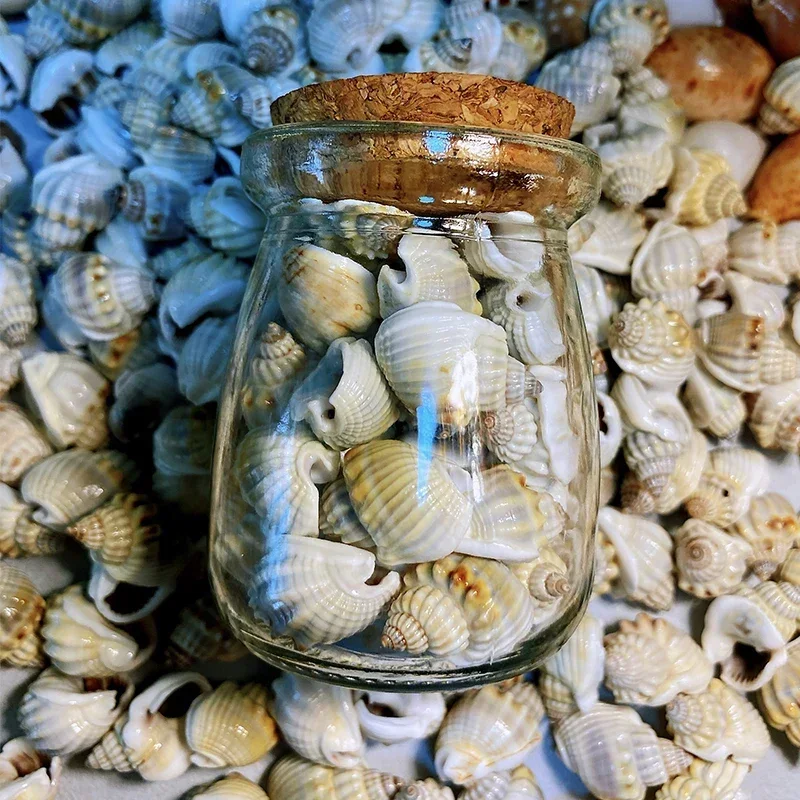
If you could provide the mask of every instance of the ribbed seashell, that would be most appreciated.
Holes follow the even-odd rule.
[[[800,379],[796,378],[783,383],[765,387],[755,399],[750,414],[748,425],[760,446],[766,448],[780,449],[790,453],[800,453]]]
[[[319,533],[322,538],[356,546],[374,553],[376,547],[367,530],[359,520],[349,496],[344,478],[339,478],[327,485],[321,496],[320,503],[320,510]]]
[[[186,340],[177,359],[177,371],[178,385],[182,394],[193,404],[200,405],[218,401],[232,348],[236,327],[236,314],[225,318],[210,317],[199,323]]]
[[[667,184],[673,168],[672,146],[668,134],[657,128],[642,126],[630,131],[620,131],[615,124],[609,123],[587,129],[584,133],[584,142],[598,153],[602,161],[603,179],[602,189],[606,197],[618,206],[629,208],[636,207]]]
[[[439,693],[397,693],[370,691],[356,701],[355,708],[361,730],[366,738],[386,745],[406,741],[423,739],[435,733],[441,725],[447,710],[443,695]]]
[[[34,280],[27,266],[13,257],[0,254],[0,339],[7,345],[13,347],[22,345],[29,337],[37,322],[37,313]]]
[[[678,460],[685,450],[684,443],[666,441],[654,434],[647,431],[635,430],[628,434],[623,441],[623,451],[627,467],[635,477],[641,490],[656,503],[659,499],[676,468]],[[625,510],[635,513],[640,513],[633,506],[625,504]]]
[[[113,77],[99,77],[98,84],[91,96],[91,106],[84,104],[81,111],[88,107],[100,110],[112,110],[119,113],[119,117],[114,119],[121,123],[118,145],[123,145],[123,140],[127,138],[121,131],[125,130],[120,111],[128,97],[128,88],[124,80]],[[42,163],[49,164],[80,153],[78,145],[78,130],[74,129],[62,134],[51,144]],[[126,151],[129,145],[125,140]]]
[[[441,786],[437,781],[432,778],[427,778],[415,781],[400,789],[399,793],[395,796],[397,800],[456,800],[452,790],[448,787]]]
[[[598,349],[607,346],[607,333],[612,317],[620,308],[621,304],[614,298],[610,289],[599,270],[576,262],[574,269],[583,316],[589,336],[590,343]]]
[[[714,673],[712,663],[689,635],[679,630],[666,620],[639,613],[634,621],[622,620],[618,631],[605,637],[605,682],[617,702],[639,705],[662,706],[669,702],[680,692],[691,694],[705,690]]]
[[[166,545],[172,549],[166,553],[162,542],[148,542],[154,561],[142,567],[133,556],[121,565],[112,564],[104,565],[94,552],[87,593],[105,619],[119,625],[127,625],[140,621],[154,612],[176,588],[176,578],[179,571],[179,563],[176,557],[177,541],[168,541]]]
[[[134,693],[133,683],[124,676],[96,679],[65,675],[52,667],[39,675],[26,691],[17,711],[20,726],[37,750],[63,756],[88,749],[97,743],[126,709]]]
[[[148,49],[144,57],[144,62],[125,79],[125,96],[119,100],[118,106],[122,122],[128,131],[132,142],[140,148],[148,147],[157,137],[161,138],[165,135],[163,127],[168,125],[178,89],[167,76],[159,74]],[[159,150],[163,150],[168,144],[162,141],[159,145]],[[197,142],[191,142],[197,147]]]
[[[146,6],[146,0],[115,0],[98,4],[84,0],[73,2],[69,0],[49,0],[45,6],[47,10],[60,16],[67,25],[68,40],[77,44],[86,45],[101,41],[126,26],[142,13]]]
[[[633,514],[624,514],[607,505],[598,512],[598,527],[614,546],[620,571],[617,584],[623,595],[634,602],[639,602],[654,610],[665,610],[672,605],[675,589],[672,556],[673,545],[671,537],[660,525]]]
[[[694,364],[695,358],[693,331],[679,313],[668,308],[660,301],[653,302],[645,296],[636,304],[628,303],[614,319],[608,333],[609,343],[614,361],[625,371],[635,375],[650,385],[667,389],[679,387],[685,380]]]
[[[696,426],[720,438],[732,438],[738,433],[747,415],[747,408],[740,393],[728,387],[709,374],[701,365],[695,363],[688,376],[682,394],[682,400]]]
[[[505,406],[501,410],[484,412],[481,416],[481,428],[487,448],[499,458],[507,463],[512,464],[522,459],[530,453],[537,440],[537,427],[536,418],[523,401]]]
[[[571,592],[572,586],[568,567],[552,546],[543,546],[535,559],[529,561],[512,563],[508,565],[512,572],[526,587],[534,607],[533,620],[537,624],[553,616],[553,612],[557,609],[559,601]]]
[[[539,725],[544,716],[544,708],[535,687],[531,683],[522,682],[510,685],[498,684],[490,685],[466,695],[455,704],[446,715],[436,740],[434,761],[438,778],[462,785],[470,780],[482,778],[497,770],[512,769],[520,765],[530,751],[541,742],[542,736]]]
[[[375,356],[388,382],[402,403],[410,410],[425,406],[435,410],[437,421],[458,426],[467,425],[479,411],[494,410],[502,406],[508,353],[505,333],[501,327],[488,320],[464,311],[453,303],[422,302],[398,311],[382,323],[375,338]],[[477,381],[469,377],[473,374],[481,376]]]
[[[131,267],[143,267],[148,265],[149,256],[143,236],[136,225],[119,214],[94,238],[94,246],[97,252],[118,263]]]
[[[30,173],[23,159],[25,148],[21,140],[16,139],[16,132],[8,126],[0,130],[0,187],[0,213],[11,215],[15,212],[22,211],[27,205],[29,201]]]
[[[144,239],[151,241],[169,240],[178,238],[184,235],[185,231],[184,219],[187,215],[190,198],[190,188],[175,171],[161,167],[139,167],[131,172],[121,194],[120,207],[123,214],[127,219],[138,224]]]
[[[413,221],[413,216],[395,207],[382,204],[350,199],[336,201],[327,207],[332,211],[330,222],[334,225],[336,235],[347,250],[355,256],[376,259],[394,258],[397,253],[397,246],[405,231]]]
[[[730,236],[729,243],[730,249],[729,266],[733,269],[757,280],[784,285],[794,276],[800,275],[800,222],[791,221],[778,225],[770,220],[748,222]]]
[[[323,351],[334,339],[366,331],[379,316],[379,307],[375,279],[372,274],[354,260],[313,245],[302,245],[287,253],[279,280],[278,299],[289,328],[296,338],[314,350]]]
[[[64,549],[64,537],[33,521],[30,516],[31,508],[21,500],[17,492],[4,483],[0,483],[0,556],[11,558],[32,555],[45,555],[59,552]]]
[[[0,481],[13,485],[17,484],[25,473],[36,464],[51,455],[53,450],[46,438],[34,425],[20,406],[8,401],[0,401]]]
[[[211,142],[195,134],[174,126],[163,124],[156,128],[150,141],[140,150],[140,156],[147,166],[166,168],[177,172],[190,184],[201,182],[210,177],[213,172],[216,154]]]
[[[669,32],[669,23],[666,3],[658,0],[641,3],[634,0],[603,0],[593,6],[589,21],[589,26],[592,36],[605,36],[611,47],[616,71],[626,72],[642,66],[652,50],[666,39]]]
[[[184,796],[184,800],[269,800],[264,790],[257,784],[236,772],[232,772],[208,784],[197,787]]]
[[[128,458],[118,451],[105,451],[91,452],[77,447],[45,458],[27,471],[22,482],[20,491],[26,503],[34,507],[33,520],[56,530],[64,530],[68,525],[92,511],[118,492],[126,490],[138,474],[137,468]]]
[[[675,152],[675,170],[670,180],[666,202],[667,208],[676,218],[678,223],[691,225],[708,225],[721,218],[743,215],[747,207],[741,190],[726,159],[717,153],[707,149],[678,147]]]
[[[411,51],[403,61],[403,72],[468,72],[472,58],[472,40],[468,38],[457,38],[449,29],[441,29],[431,39],[423,42]]]
[[[289,633],[300,643],[306,645],[333,643],[361,631],[374,621],[398,590],[400,582],[398,573],[390,572],[376,584],[366,584],[374,574],[375,558],[371,553],[349,545],[302,536],[279,535],[271,539],[267,554],[259,565],[250,594],[250,601],[255,613],[269,621],[275,634]]]
[[[559,755],[568,768],[576,772],[592,794],[602,800],[642,800],[647,786],[663,784],[670,776],[681,773],[690,763],[691,757],[667,739],[659,738],[651,727],[643,722],[634,709],[597,702],[588,712],[573,714],[560,723],[554,733]]]
[[[110,677],[118,673],[131,671],[146,663],[155,649],[156,639],[155,625],[149,619],[141,622],[135,636],[131,632],[115,627],[103,618],[92,603],[84,597],[81,586],[76,583],[49,600],[41,631],[44,642],[44,651],[50,658],[52,665],[65,674],[84,677]]]
[[[443,18],[444,28],[450,30],[457,39],[471,39],[472,48],[469,71],[475,73],[488,73],[500,54],[504,37],[503,25],[498,15],[486,9],[484,4],[471,0],[456,0],[444,9]]]
[[[183,731],[187,712],[194,700],[211,694],[211,686],[204,677],[196,673],[185,672],[165,675],[133,699],[127,712],[102,739],[88,755],[86,765],[95,770],[113,770],[121,773],[136,772],[147,781],[159,781],[175,779],[187,771],[191,765],[191,754]]]
[[[796,549],[790,551],[779,569],[778,576],[780,580],[788,582],[796,586],[800,586],[800,550]]]
[[[128,70],[136,67],[141,63],[145,53],[157,41],[161,34],[161,29],[157,22],[148,20],[134,23],[104,41],[95,53],[94,59],[95,67],[105,75],[114,76],[122,70]]]
[[[795,747],[800,747],[800,639],[789,644],[787,648],[787,660],[760,689],[758,697],[760,706],[768,724],[772,727],[783,732]]]
[[[770,385],[784,383],[800,376],[800,358],[781,338],[778,332],[771,328],[762,317],[750,316],[733,310],[701,320],[698,327],[698,355],[708,371],[725,385],[743,392],[758,392]]]
[[[724,527],[730,526],[746,513],[752,497],[762,493],[767,489],[769,479],[766,459],[761,453],[741,447],[717,449],[709,453],[698,486],[684,503],[686,510],[690,516]]]
[[[0,561],[0,640],[0,663],[16,667],[34,667],[41,668],[45,663],[40,628],[46,605],[44,600],[25,573]]]
[[[458,800],[544,800],[544,796],[531,770],[526,765],[521,765],[510,771],[494,772],[482,778],[467,782],[463,792],[458,795]]]
[[[250,15],[241,30],[240,48],[244,62],[248,68],[261,75],[282,75],[308,64],[309,59],[306,47],[304,31],[304,21],[295,9],[285,6],[265,7]]]
[[[4,398],[8,391],[14,387],[20,379],[21,373],[20,369],[23,358],[22,351],[17,348],[12,348],[0,341],[0,400]]]
[[[688,772],[673,777],[671,781],[660,788],[655,795],[655,800],[699,800],[706,797],[712,797],[716,800],[745,800],[748,795],[739,791],[744,779],[751,770],[750,766],[729,759],[712,763],[696,757],[689,766]]]
[[[138,162],[133,145],[116,108],[108,107],[100,108],[86,105],[81,108],[81,122],[76,131],[76,141],[82,152],[97,154],[110,163],[122,169],[132,169]]]
[[[528,633],[532,623],[533,603],[525,585],[501,562],[469,556],[452,555],[438,561],[415,565],[406,572],[403,579],[404,589],[391,604],[381,643],[388,649],[445,656],[463,663],[482,663],[510,652]],[[458,582],[453,579],[455,574],[460,576]]]
[[[697,694],[680,694],[667,705],[667,725],[677,745],[707,761],[718,762],[730,757],[733,761],[744,764],[753,764],[765,755],[770,745],[769,733],[758,712],[746,698],[715,677],[704,692]]]
[[[58,757],[51,758],[45,754],[37,751],[29,740],[22,738],[7,741],[0,752],[0,796],[4,800],[56,800],[62,771],[62,760]]]
[[[766,326],[775,329],[779,329],[783,326],[786,319],[786,310],[784,304],[786,297],[786,291],[785,287],[756,280],[730,269],[724,276],[724,286],[731,300],[731,310],[740,313],[750,316],[762,317]],[[786,337],[791,348],[795,345]]]
[[[186,41],[193,41],[207,39],[213,39],[219,31],[220,26],[219,11],[216,0],[159,0],[154,10],[167,33],[179,40]]]
[[[242,54],[236,46],[218,41],[205,41],[194,45],[188,53],[185,60],[185,72],[188,78],[193,79],[201,72],[211,70],[224,64],[241,65]]]
[[[299,755],[311,761],[328,766],[350,769],[354,769],[364,764],[364,745],[351,691],[344,688],[322,683],[296,675],[284,674],[272,683],[273,699],[269,704],[269,710],[287,744]]]
[[[296,800],[301,797],[310,800],[350,800],[356,797],[366,800],[392,800],[404,784],[402,780],[391,775],[374,770],[354,769],[338,769],[315,764],[292,754],[282,757],[270,770],[267,781],[267,792],[271,800]]]
[[[547,52],[548,40],[542,25],[537,17],[528,9],[506,7],[498,8],[495,12],[503,24],[503,41],[498,55],[491,66],[491,74],[501,78],[522,81],[537,67],[542,63]]]
[[[192,474],[203,475],[210,473],[214,434],[215,414],[213,407],[183,405],[172,409],[164,417],[153,435],[153,458],[154,466],[161,471],[188,475]]]
[[[630,208],[619,208],[604,200],[588,214],[572,225],[568,232],[568,241],[572,261],[615,274],[630,274],[634,254],[647,235],[643,216],[640,212]]]
[[[0,69],[2,73],[0,80],[0,109],[10,109],[26,96],[31,70],[31,63],[25,51],[24,41],[21,36],[11,34],[7,31],[0,30]]]
[[[779,65],[771,75],[763,90],[763,102],[759,111],[758,128],[767,135],[790,134],[800,129],[800,59],[794,58]]]
[[[74,445],[92,450],[104,446],[108,440],[108,430],[105,406],[110,387],[109,382],[90,364],[68,353],[40,353],[23,361],[22,371],[27,397],[46,427],[48,435],[57,447],[64,448]]]

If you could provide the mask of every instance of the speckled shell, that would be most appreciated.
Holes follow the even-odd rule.
[[[523,765],[512,770],[492,773],[483,778],[470,781],[462,793],[458,795],[458,800],[544,800],[544,796],[538,784],[534,775],[527,766]]]
[[[355,708],[361,730],[365,738],[385,744],[424,739],[439,730],[447,709],[443,695],[439,693],[397,693],[370,691],[357,700]]]
[[[269,710],[286,742],[299,755],[309,760],[328,766],[349,769],[355,769],[364,764],[364,746],[351,690],[322,683],[296,675],[284,674],[273,682],[272,687],[274,698],[269,704]]]
[[[656,792],[655,800],[700,800],[709,796],[719,800],[743,800],[743,794],[738,790],[752,767],[729,759],[712,763],[696,757],[689,766],[688,772],[674,777]]]
[[[533,684],[522,682],[510,685],[494,684],[468,694],[458,701],[446,715],[436,741],[434,761],[439,778],[462,785],[471,780],[484,777],[496,770],[511,769],[520,765],[528,754],[541,740],[542,736],[539,725],[544,715],[544,707]]]
[[[203,320],[190,334],[186,340],[177,359],[177,371],[178,385],[182,394],[193,404],[200,405],[217,401],[220,395],[228,362],[233,346],[237,320],[235,314],[225,318],[209,317]]]
[[[41,668],[45,663],[39,631],[46,604],[29,578],[21,571],[0,561],[0,622],[0,663],[7,664],[13,667],[34,667]]]
[[[767,721],[770,726],[785,733],[790,742],[796,747],[800,747],[800,639],[787,646],[787,662],[781,666],[765,685],[760,688],[758,696],[760,706]]]
[[[197,787],[184,796],[184,800],[223,800],[269,800],[264,790],[257,784],[238,773],[232,772],[208,784]]]
[[[643,215],[634,209],[616,207],[607,201],[602,201],[591,212],[572,225],[568,232],[568,240],[571,257],[574,262],[597,268],[615,274],[629,274],[634,254],[647,235]]]
[[[666,620],[640,613],[634,621],[622,620],[618,631],[605,637],[605,684],[612,692],[616,701],[638,705],[661,706],[669,702],[680,692],[693,693],[704,690],[713,676],[713,664],[689,635],[677,629]]]
[[[753,404],[748,424],[759,445],[766,448],[781,449],[790,453],[800,453],[800,379],[797,378],[777,385],[765,387],[758,395]]]
[[[694,364],[682,391],[682,399],[695,425],[711,434],[720,438],[734,437],[739,431],[747,416],[747,407],[740,393],[728,387],[709,374],[700,364]]]
[[[768,731],[759,714],[749,701],[715,677],[704,692],[692,695],[680,694],[667,705],[667,725],[676,743],[695,755],[708,761],[718,762],[730,757],[738,763],[753,764],[765,755],[770,743]]]
[[[62,771],[62,760],[58,757],[51,758],[35,750],[28,739],[18,738],[7,742],[0,752],[0,774],[3,780],[0,790],[1,800],[56,800]]]
[[[48,457],[53,451],[48,441],[31,422],[21,407],[9,401],[0,401],[0,481],[13,485],[17,484],[23,475],[35,465]]]
[[[16,259],[0,253],[0,340],[10,347],[20,346],[28,339],[36,324],[38,317],[36,303],[34,280],[27,266]]]
[[[748,222],[730,236],[730,267],[754,279],[782,285],[787,283],[792,277],[800,274],[800,222],[786,222],[780,225],[768,220]]]
[[[277,762],[270,771],[267,780],[267,790],[270,800],[295,800],[301,797],[305,800],[350,800],[356,797],[366,800],[392,800],[403,785],[403,781],[388,774],[372,770],[345,770],[322,766],[293,755],[286,755]]]

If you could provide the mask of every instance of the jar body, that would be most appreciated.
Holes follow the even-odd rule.
[[[524,212],[485,212],[430,216],[361,200],[303,199],[270,216],[239,319],[235,348],[220,405],[212,498],[211,574],[219,606],[234,631],[254,653],[282,668],[353,686],[411,690],[473,686],[527,671],[553,653],[576,625],[591,592],[593,541],[599,478],[597,421],[589,352],[563,227]]]

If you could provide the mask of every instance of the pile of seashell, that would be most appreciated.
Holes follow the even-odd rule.
[[[780,64],[748,35],[715,28],[671,31],[661,0],[535,0],[534,9],[479,0],[219,2],[215,0],[0,0],[0,78],[0,109],[25,108],[53,139],[39,160],[12,122],[0,122],[0,568],[0,664],[39,670],[18,706],[21,734],[0,750],[0,798],[55,798],[65,759],[81,752],[91,768],[138,773],[145,781],[172,780],[194,767],[238,769],[288,746],[261,788],[235,772],[191,792],[194,798],[453,800],[454,792],[430,778],[412,784],[365,768],[365,740],[386,744],[433,737],[435,775],[463,800],[539,798],[541,793],[525,761],[549,719],[560,756],[599,800],[634,800],[656,785],[658,800],[731,800],[770,744],[768,729],[746,693],[755,692],[765,721],[800,748],[800,524],[793,499],[769,491],[767,458],[746,438],[775,453],[800,454],[800,233],[800,53],[772,43]],[[534,82],[569,98],[577,109],[573,132],[602,156],[604,200],[569,231],[569,243],[594,354],[603,471],[595,591],[663,613],[674,603],[676,589],[708,602],[700,644],[665,619],[644,612],[607,633],[591,613],[533,682],[518,679],[458,696],[359,694],[285,674],[267,685],[211,684],[193,665],[237,661],[246,653],[216,616],[203,567],[215,408],[247,278],[265,223],[238,180],[239,147],[251,131],[270,125],[270,100],[299,85],[335,77],[393,70],[467,71],[523,80],[541,66]],[[28,576],[37,568],[25,558],[73,550],[80,544],[90,553],[89,579],[43,599]],[[262,353],[293,368],[306,358],[288,331],[272,328]],[[269,402],[289,400],[279,380],[248,387],[255,431]],[[375,316],[402,321],[402,290],[388,269]],[[344,513],[347,473],[322,494],[320,527]],[[502,285],[481,297],[486,315],[506,329],[508,302]],[[630,706],[666,707],[667,736],[661,738]],[[513,340],[522,360],[540,365],[548,340]],[[474,278],[457,275],[460,312],[475,312]],[[342,444],[306,406],[301,415],[327,447]],[[349,475],[365,470],[378,439],[353,453]],[[498,458],[517,463],[519,440],[497,438]],[[340,341],[325,358],[357,358],[365,348]],[[711,84],[699,63],[717,65],[725,85]],[[291,321],[292,330],[309,345],[302,314]],[[401,626],[389,622],[385,642],[395,647]],[[768,39],[780,38],[759,3]],[[663,526],[652,514],[684,514]],[[599,702],[602,681],[616,703]],[[447,267],[445,252],[422,254]],[[381,425],[398,411],[387,405]]]

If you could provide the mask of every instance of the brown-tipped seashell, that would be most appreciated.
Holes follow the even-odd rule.
[[[39,631],[46,604],[31,581],[23,572],[0,561],[0,663],[18,667],[36,667],[41,668],[44,664],[44,655],[42,651],[42,641]]]
[[[765,387],[753,401],[748,425],[760,446],[769,449],[780,449],[790,453],[800,453],[800,379],[795,379],[779,384]]]
[[[757,219],[770,220],[780,223],[790,220],[800,219],[800,146],[800,133],[795,133],[783,140],[762,162],[750,186],[747,199],[751,215]]]
[[[36,464],[51,455],[53,450],[46,438],[34,425],[20,406],[8,401],[2,401],[0,405],[0,481],[13,485],[17,484],[24,473]]]
[[[52,757],[37,750],[29,739],[18,738],[6,742],[0,751],[0,795],[6,800],[56,800],[62,771],[62,761],[60,757]]]
[[[800,275],[800,221],[790,221],[779,225],[770,218],[747,223],[731,235],[729,241],[730,248],[729,267],[756,280],[785,286],[794,276]]]
[[[791,743],[800,749],[800,640],[796,640],[787,647],[787,660],[759,691],[758,697],[760,705],[767,722],[771,727],[784,732]]]
[[[742,796],[739,790],[751,767],[729,759],[722,761],[710,762],[696,757],[689,766],[689,771],[673,777],[670,782],[660,787],[655,796],[655,800],[699,800],[703,798],[714,798],[720,800],[736,800]]]

